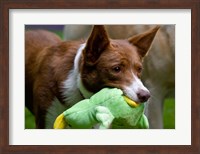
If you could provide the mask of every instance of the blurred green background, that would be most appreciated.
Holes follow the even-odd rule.
[[[164,103],[163,114],[163,119],[164,129],[175,129],[175,100],[172,98],[168,98],[170,99],[166,99]],[[33,29],[46,29],[55,33],[61,37],[62,39],[63,37],[63,25],[50,25],[52,26],[46,25],[26,25],[25,28],[26,30]],[[34,117],[31,113],[26,107],[25,109],[25,129],[34,129],[35,127],[35,121]]]

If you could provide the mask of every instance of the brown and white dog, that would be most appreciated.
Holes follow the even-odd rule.
[[[146,114],[148,117],[150,128],[154,128],[159,129],[163,128],[163,112],[164,100],[170,97],[175,99],[175,25],[160,25],[160,28],[148,53],[144,60],[143,65],[143,70],[141,79],[148,88],[151,94],[150,98],[146,104]],[[125,39],[131,36],[142,33],[156,26],[154,25],[105,25],[107,32],[112,39]],[[65,25],[64,34],[65,40],[76,40],[82,38],[87,38],[89,35],[90,30],[91,32],[92,27],[91,25]]]
[[[142,64],[144,56],[146,55],[159,28],[159,25],[143,33],[121,40],[114,40],[109,38],[103,25],[95,25],[87,41],[70,41],[62,42],[55,34],[45,31],[27,31],[25,37],[25,54],[26,58],[25,63],[25,97],[26,105],[29,109],[36,117],[36,122],[37,128],[52,128],[52,123],[55,119],[51,118],[48,114],[55,114],[54,118],[59,114],[79,101],[90,96],[94,93],[105,87],[114,87],[122,89],[125,95],[137,102],[140,103],[147,101],[150,97],[150,93],[140,80],[142,69],[143,68]],[[55,98],[57,98],[61,104],[60,105],[56,104]]]

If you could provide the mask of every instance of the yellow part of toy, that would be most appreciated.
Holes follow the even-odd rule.
[[[54,129],[62,129],[66,128],[67,123],[66,122],[64,118],[64,114],[60,114],[56,119],[54,123]]]
[[[133,107],[136,107],[140,105],[138,104],[126,96],[123,96],[125,100],[127,103],[128,104]]]

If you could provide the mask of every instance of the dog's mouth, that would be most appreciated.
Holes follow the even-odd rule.
[[[138,103],[134,101],[128,97],[127,96],[123,96],[128,105],[132,106],[130,107],[135,107],[139,106],[139,103]]]
[[[142,90],[144,89],[139,90],[136,92],[132,90],[128,89],[124,89],[123,92],[123,94],[128,101],[132,104],[136,104],[140,105],[139,104],[147,102],[150,97],[150,92],[147,90]]]

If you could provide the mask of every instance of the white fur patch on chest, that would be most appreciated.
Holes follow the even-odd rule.
[[[63,95],[65,99],[65,101],[67,104],[71,104],[72,105],[83,99],[82,95],[81,94],[79,89],[78,88],[78,81],[80,78],[79,67],[79,63],[83,49],[84,49],[86,44],[82,44],[78,50],[74,60],[74,66],[72,70],[70,72],[67,78],[63,83]]]
[[[46,116],[46,128],[53,128],[53,124],[57,116],[67,109],[68,108],[83,99],[84,99],[78,87],[78,83],[80,79],[79,67],[79,63],[83,49],[85,48],[85,44],[81,44],[79,49],[78,50],[74,60],[74,64],[73,68],[69,73],[68,77],[67,78],[63,83],[62,88],[63,89],[62,94],[65,99],[64,98],[65,104],[66,105],[62,105],[56,97],[48,109]]]

